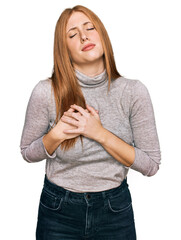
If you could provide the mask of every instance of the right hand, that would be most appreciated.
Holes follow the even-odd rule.
[[[75,129],[78,127],[73,126],[70,124],[64,122],[60,119],[53,129],[52,128],[52,132],[53,132],[55,137],[58,138],[59,138],[63,141],[65,140],[74,138],[80,135],[81,134],[67,134],[63,132],[64,130],[71,129]],[[68,111],[68,112],[72,112],[74,111],[71,107]],[[79,114],[78,112],[77,114]]]
[[[63,133],[64,129],[65,130],[73,129],[78,128],[70,124],[64,122],[60,119],[53,129],[50,130],[43,138],[43,143],[47,151],[51,156],[53,153],[57,148],[64,140],[74,138],[80,135],[81,134],[73,133]],[[71,108],[67,111],[71,112],[75,111],[75,110]],[[78,111],[77,114],[80,114]],[[87,109],[86,111],[88,111]]]
[[[74,138],[80,135],[79,133],[65,133],[62,131],[66,130],[70,130],[78,128],[68,123],[66,123],[62,121],[61,122],[61,118],[56,125],[52,130],[54,130],[54,134],[58,134],[62,140],[63,141],[65,140]],[[66,112],[73,112],[76,111],[72,108],[71,108]],[[78,112],[76,112],[77,115],[82,115]],[[88,109],[85,109],[86,112],[89,112]],[[96,112],[98,112],[97,109]]]

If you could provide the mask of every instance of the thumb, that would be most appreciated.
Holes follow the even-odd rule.
[[[71,108],[68,108],[70,109],[66,112],[73,112],[75,110]]]

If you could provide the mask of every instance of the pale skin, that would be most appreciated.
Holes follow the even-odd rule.
[[[46,149],[51,156],[53,153],[61,143],[67,139],[75,138],[80,135],[98,142],[104,147],[104,149],[118,161],[124,165],[128,167],[132,165],[134,161],[135,157],[135,152],[134,147],[128,144],[121,139],[116,136],[103,127],[101,123],[98,111],[92,107],[86,104],[86,109],[74,104],[70,106],[69,110],[65,112],[55,127],[47,134],[43,138],[43,142]],[[78,12],[74,12],[71,16],[68,21],[66,30],[67,36],[67,44],[71,57],[74,68],[78,69],[80,71],[88,76],[94,76],[104,71],[103,51],[101,41],[98,32],[92,27],[94,27],[90,20],[87,16],[82,13]],[[81,50],[87,43],[93,43],[97,45],[91,50],[85,52]],[[76,27],[76,29],[70,30],[70,29]],[[111,112],[110,115],[111,118]]]

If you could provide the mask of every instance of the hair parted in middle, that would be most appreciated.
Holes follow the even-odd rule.
[[[70,8],[65,9],[60,16],[56,24],[55,32],[54,37],[54,63],[52,75],[50,79],[52,79],[52,83],[54,94],[56,106],[56,117],[55,124],[57,123],[65,111],[67,111],[70,107],[70,105],[75,104],[80,106],[86,109],[86,103],[80,86],[79,85],[72,63],[70,54],[69,53],[67,45],[66,33],[66,29],[67,23],[71,15],[75,12],[81,12],[85,14],[90,20],[93,24],[100,37],[103,48],[104,54],[104,65],[106,69],[108,76],[108,92],[109,90],[111,81],[121,76],[116,68],[112,46],[107,32],[103,24],[96,14],[89,9],[81,5],[77,5],[76,7]],[[77,138],[68,139],[62,142],[61,149],[66,151],[75,145],[75,143],[79,137],[75,137]],[[82,141],[82,136],[80,135],[81,143]]]

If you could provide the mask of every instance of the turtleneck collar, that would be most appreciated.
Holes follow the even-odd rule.
[[[93,77],[88,76],[82,73],[76,69],[74,69],[75,71],[75,73],[79,82],[80,86],[89,88],[94,87],[94,88],[100,86],[102,86],[108,79],[108,77],[106,69],[100,74],[97,75]]]

